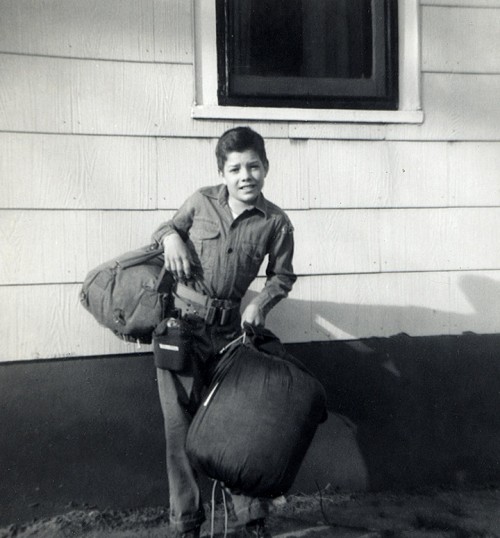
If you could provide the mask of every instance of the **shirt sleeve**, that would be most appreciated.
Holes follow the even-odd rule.
[[[185,242],[188,238],[188,233],[193,221],[195,210],[195,194],[186,200],[184,203],[175,214],[172,219],[161,224],[152,235],[152,241],[161,245],[164,239],[164,238],[175,233],[177,233]]]
[[[258,307],[265,316],[281,300],[286,297],[291,290],[297,278],[293,271],[293,264],[292,264],[294,249],[293,225],[288,221],[282,222],[273,240],[269,250],[269,262],[266,271],[267,280],[263,290],[250,302]]]

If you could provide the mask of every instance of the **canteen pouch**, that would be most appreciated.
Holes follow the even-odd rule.
[[[191,362],[189,330],[188,326],[183,320],[175,318],[169,318],[163,320],[156,328],[153,334],[153,349],[155,365],[157,368],[169,370],[175,372],[180,372],[189,370]]]

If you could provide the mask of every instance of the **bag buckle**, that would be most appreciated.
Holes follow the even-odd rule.
[[[227,324],[230,320],[231,316],[231,310],[233,309],[221,307],[220,321],[220,325],[223,326]]]

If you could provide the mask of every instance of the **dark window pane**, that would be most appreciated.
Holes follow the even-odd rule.
[[[330,108],[397,108],[397,0],[217,0],[218,69],[219,73],[219,104],[241,104],[249,106],[288,106]]]
[[[233,71],[237,74],[248,74],[264,76],[273,75],[300,75],[302,60],[302,17],[301,0],[236,0],[233,4],[232,14],[233,26],[229,30],[235,53],[233,61]]]
[[[229,32],[229,48],[234,51],[232,59],[232,70],[234,74],[266,76],[274,75],[285,76],[363,78],[370,78],[372,71],[372,21],[371,0],[232,0]]]

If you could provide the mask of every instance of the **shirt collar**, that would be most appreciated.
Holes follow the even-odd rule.
[[[225,206],[227,205],[228,193],[227,187],[225,184],[221,184],[212,190],[207,191],[203,194],[211,198],[217,199],[221,205]],[[260,193],[254,206],[254,208],[258,210],[267,218],[268,214],[266,204],[266,200],[263,194]]]

